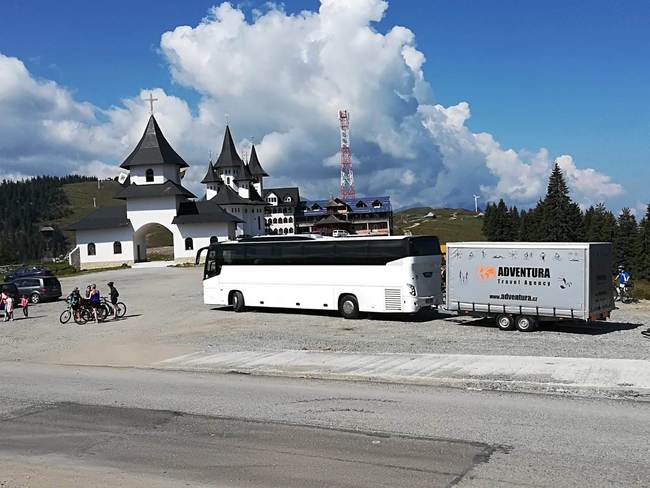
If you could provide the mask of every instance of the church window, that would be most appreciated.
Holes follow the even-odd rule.
[[[367,206],[364,202],[360,200],[360,201],[357,202],[356,207],[359,208],[367,207]]]
[[[114,254],[122,254],[122,245],[120,241],[115,241],[113,244],[113,250]]]
[[[278,222],[277,218],[273,218],[273,222],[274,224]]]
[[[293,217],[289,217],[288,220],[289,223],[293,223]]]
[[[262,229],[261,228],[261,220],[259,216],[257,218],[258,226],[258,230]]]
[[[91,243],[93,242],[87,244],[87,253],[89,256],[93,256],[96,255],[96,247],[95,243]]]
[[[291,203],[292,201],[292,200],[291,196],[287,195],[286,197],[285,195],[284,202]]]
[[[217,236],[211,236],[210,239],[210,244],[213,244],[218,242],[218,240]]]
[[[146,182],[153,182],[154,180],[154,173],[153,169],[150,168],[146,170],[145,175]]]
[[[287,217],[284,217],[283,222],[283,223],[287,224],[285,223],[288,223],[288,221]]]
[[[193,250],[193,240],[191,237],[187,237],[185,240],[185,250]]]
[[[372,202],[372,204],[374,208],[378,208],[382,206],[382,203],[378,200],[376,200]]]
[[[227,184],[230,184],[231,182],[230,177],[227,177]]]
[[[244,212],[245,213],[247,213],[247,209],[245,207]]]
[[[284,228],[284,233],[285,235],[288,234],[288,228]]]
[[[290,228],[289,231],[289,233],[294,233],[294,229],[292,228]]]

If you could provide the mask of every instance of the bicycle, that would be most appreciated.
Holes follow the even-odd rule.
[[[61,324],[67,324],[71,318],[74,317],[74,321],[79,325],[84,325],[87,321],[83,316],[79,308],[76,312],[72,307],[72,306],[69,302],[66,309],[60,315],[59,319]]]
[[[615,302],[619,301],[624,304],[629,304],[638,303],[639,301],[638,299],[632,296],[631,291],[633,288],[633,282],[629,282],[622,288],[617,285],[615,288],[615,293],[614,298]]]
[[[102,297],[101,302],[102,307],[106,313],[106,319],[114,314],[114,310],[112,305],[106,298]],[[118,302],[116,305],[117,311],[115,318],[121,318],[125,316],[127,309],[126,305],[122,302]]]

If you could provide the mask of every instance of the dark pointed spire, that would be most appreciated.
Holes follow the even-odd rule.
[[[159,164],[169,164],[178,166],[180,168],[190,167],[171,146],[164,136],[154,116],[152,114],[149,119],[145,130],[143,136],[129,156],[124,161],[119,167],[129,169],[133,166],[137,166]]]
[[[216,173],[214,169],[214,167],[212,161],[209,161],[208,169],[206,174],[205,176],[201,181],[202,184],[212,183],[220,181],[220,179]]]
[[[227,124],[225,131],[221,152],[214,165],[215,169],[219,168],[234,167],[243,167],[244,163],[238,154],[230,132],[229,126]]]
[[[250,158],[248,164],[249,169],[251,174],[255,177],[265,176],[269,176],[262,167],[260,163],[256,152],[255,145],[252,145]]]

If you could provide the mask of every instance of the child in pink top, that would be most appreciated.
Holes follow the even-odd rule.
[[[20,300],[20,304],[22,308],[24,317],[28,317],[28,311],[29,301],[26,295],[23,295]]]

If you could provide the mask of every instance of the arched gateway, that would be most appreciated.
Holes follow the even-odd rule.
[[[264,235],[264,202],[261,197],[263,176],[267,176],[255,156],[254,164],[245,164],[237,153],[229,128],[226,127],[221,153],[215,163],[209,161],[207,174],[202,183],[206,185],[206,199],[200,200],[181,184],[182,172],[189,166],[166,140],[155,118],[151,114],[142,138],[120,167],[129,172],[129,177],[114,198],[126,201],[126,206],[101,208],[67,229],[75,231],[80,265],[84,269],[142,262],[147,260],[146,237],[155,224],[166,228],[173,236],[173,259],[175,263],[193,262],[196,250],[209,244],[211,239],[231,239],[240,235]]]

